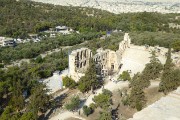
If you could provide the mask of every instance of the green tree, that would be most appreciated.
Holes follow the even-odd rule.
[[[94,90],[96,88],[100,86],[100,83],[97,78],[95,64],[93,60],[90,60],[89,66],[85,74],[85,76],[81,77],[78,84],[79,84],[78,87],[78,89],[82,92],[86,92],[92,89]]]
[[[178,51],[180,51],[180,40],[173,42],[172,45],[173,50],[177,52]]]
[[[5,82],[0,82],[0,100],[2,100],[2,98],[6,91],[5,92],[6,84]],[[0,104],[1,106],[1,102]]]
[[[93,111],[92,108],[89,107],[85,105],[84,107],[83,105],[83,111],[84,115],[88,116],[88,115],[92,114]]]
[[[42,63],[43,61],[43,59],[41,55],[40,55],[36,57],[35,62],[38,63]]]
[[[171,48],[169,48],[167,56],[166,62],[164,66],[163,75],[162,73],[161,81],[159,85],[159,91],[161,91],[165,93],[166,94],[171,91],[175,89],[176,87],[175,88],[173,84],[177,84],[176,83],[174,79],[176,79],[176,77],[174,77],[178,75],[173,76],[171,75],[174,75],[174,68],[173,68],[174,66],[172,62],[171,55]]]
[[[22,109],[23,109],[24,105],[25,105],[25,101],[23,100],[25,100],[23,96],[22,87],[20,80],[17,81],[19,82],[16,82],[13,88],[13,94],[11,100],[11,104],[15,110],[16,109],[18,111]]]
[[[150,85],[150,81],[148,80],[146,80],[145,76],[143,74],[139,73],[138,73],[136,74],[135,74],[130,82],[129,87],[138,87],[142,89],[143,89],[149,86]]]
[[[7,106],[2,114],[1,113],[0,120],[7,120],[11,119],[12,116],[14,111],[13,112],[12,106]]]
[[[112,92],[111,91],[107,89],[103,89],[102,92],[104,95],[108,95],[108,96],[112,97]]]
[[[142,88],[137,87],[133,87],[131,90],[131,93],[130,93],[128,101],[130,101],[127,103],[129,103],[131,107],[136,108],[138,111],[142,109],[142,108],[145,104],[145,95]]]
[[[149,82],[145,82],[142,78],[140,73],[136,73],[138,74],[135,74],[130,83],[131,91],[129,96],[124,100],[125,104],[128,104],[132,107],[138,109],[136,110],[141,110],[142,108],[145,104],[145,95],[143,89],[148,86],[149,86]]]
[[[98,106],[104,109],[108,109],[109,107],[112,103],[112,98],[111,100],[112,93],[108,90],[104,90],[103,93],[96,96],[94,96],[93,100],[97,106]]]
[[[118,79],[121,80],[125,81],[128,80],[128,81],[132,79],[131,78],[130,75],[128,71],[123,71],[122,74],[121,73]]]
[[[68,88],[72,89],[76,87],[77,85],[75,81],[71,78],[67,76],[63,78],[63,85]]]
[[[93,110],[95,110],[97,107],[95,103],[92,103],[88,106]]]
[[[20,120],[36,120],[34,117],[33,113],[31,112],[27,112],[25,113],[21,116]]]
[[[94,96],[93,100],[96,104],[98,106],[102,108],[108,108],[111,104],[111,100],[110,96],[103,94],[99,94],[98,96]]]
[[[99,120],[113,120],[112,117],[112,116],[111,112],[105,111],[101,112],[100,111],[100,115],[98,119]]]
[[[166,95],[169,91],[170,92],[176,89],[180,86],[180,70],[178,69],[174,69],[176,70],[172,70],[170,74],[166,77],[169,77],[167,78],[166,79],[162,77],[163,79],[160,80],[164,80],[160,82],[159,87],[159,91],[161,91],[165,93]]]
[[[80,104],[80,100],[79,96],[74,96],[76,97],[72,97],[70,103],[66,104],[65,107],[66,109],[71,111],[76,110],[78,109]]]
[[[143,70],[142,74],[144,79],[147,80],[153,80],[161,76],[160,75],[160,74],[163,68],[163,66],[157,57],[155,51],[152,51],[151,55],[152,53],[152,56],[150,58],[150,63],[147,63],[144,70]]]
[[[48,90],[47,90],[45,85],[41,84],[36,85],[33,89],[32,89],[30,98],[30,102],[28,107],[28,111],[33,113],[33,119],[36,119],[34,120],[38,119],[38,112],[45,112],[50,106],[50,96],[47,94]]]

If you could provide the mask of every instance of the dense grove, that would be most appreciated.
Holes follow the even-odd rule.
[[[180,20],[176,20],[175,17],[178,14],[171,14],[149,13],[145,12],[141,13],[129,13],[116,15],[108,12],[96,9],[75,7],[71,7],[57,6],[46,4],[36,3],[24,0],[17,2],[14,0],[0,0],[0,29],[0,36],[5,36],[17,38],[24,38],[28,37],[28,33],[37,33],[41,34],[40,32],[59,25],[65,25],[71,27],[75,30],[79,30],[83,34],[79,35],[74,34],[70,36],[61,36],[57,38],[53,39],[47,38],[39,43],[28,43],[19,45],[13,48],[0,48],[0,62],[9,63],[12,61],[25,58],[33,58],[46,51],[62,46],[73,45],[81,43],[84,40],[91,40],[98,37],[102,34],[102,31],[109,31],[117,29],[124,31],[132,32],[132,42],[139,45],[144,45],[144,44],[165,46],[166,47],[174,41],[179,40],[179,30],[175,29],[169,29],[168,23],[172,22],[180,24]],[[118,49],[115,41],[109,48],[114,49]],[[92,14],[95,16],[88,16],[88,14]],[[160,30],[162,32],[156,32]]]
[[[121,14],[117,15],[104,11],[96,9],[86,8],[74,7],[70,7],[56,6],[48,4],[43,4],[39,3],[39,4],[25,0],[21,0],[17,3],[16,0],[0,0],[0,28],[2,28],[0,31],[0,35],[16,37],[20,37],[23,38],[27,36],[27,33],[37,33],[41,31],[57,25],[65,25],[70,27],[81,32],[86,31],[103,31],[115,29],[120,29],[124,31],[149,31],[153,32],[158,31],[168,31],[175,32],[174,30],[168,28],[168,22],[180,23],[180,21],[174,19],[177,14],[171,14],[149,13],[146,12],[142,13],[133,13]],[[88,16],[88,14],[93,14],[93,16]]]
[[[165,33],[161,31],[157,32],[149,32],[145,31],[147,32],[131,32],[130,35],[132,40],[132,44],[133,43],[137,45],[145,45],[145,44],[147,45],[154,46],[158,45],[162,47],[167,47],[165,48],[172,47],[178,49],[179,43],[178,41],[180,41],[180,34],[178,33],[173,33],[175,34],[169,33]]]
[[[63,51],[60,52],[51,54],[44,58],[43,59],[39,56],[28,64],[29,63],[22,63],[20,67],[16,66],[10,67],[6,70],[4,70],[0,69],[0,107],[0,113],[2,113],[0,119],[4,120],[11,119],[26,119],[31,120],[29,119],[35,120],[39,117],[37,112],[41,112],[44,113],[48,108],[52,107],[52,101],[50,101],[50,97],[51,96],[47,95],[48,90],[44,89],[47,87],[42,84],[43,83],[38,82],[41,78],[46,78],[53,75],[51,74],[56,70],[63,70],[68,67],[67,53]],[[33,102],[25,102],[25,99],[29,99]],[[23,112],[19,112],[24,108],[28,108]],[[24,96],[24,92],[27,93],[27,96]]]
[[[19,60],[25,58],[34,58],[38,56],[38,55],[47,51],[53,50],[54,49],[59,48],[62,46],[70,46],[82,43],[83,42],[86,40],[91,40],[96,38],[102,33],[98,33],[90,32],[89,33],[79,34],[74,34],[66,36],[59,36],[55,38],[45,38],[41,41],[37,43],[31,42],[23,44],[19,44],[18,46],[14,47],[0,48],[0,61],[1,61],[6,64],[8,64],[12,61]]]

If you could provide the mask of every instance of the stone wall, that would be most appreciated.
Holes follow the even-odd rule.
[[[89,61],[92,56],[92,53],[90,49],[86,48],[83,48],[79,49],[72,51],[70,55],[69,56],[69,73],[72,78],[76,81],[78,81],[81,76],[83,76],[84,73],[89,66]]]
[[[102,76],[106,76],[119,71],[119,70],[121,66],[122,55],[126,48],[130,47],[130,44],[131,40],[128,34],[129,33],[125,33],[124,38],[124,40],[119,43],[119,48],[117,51],[113,51],[109,49],[104,50],[101,48],[98,49],[96,54],[93,56],[91,50],[87,48],[83,48],[72,51],[70,55],[69,56],[69,76],[75,80],[77,82],[79,81],[80,77],[84,76],[85,71],[86,71],[89,66],[89,59],[93,57],[94,62],[95,60],[96,66],[97,74]]]
[[[173,23],[169,23],[169,28],[178,29],[180,29],[180,25],[178,24]]]
[[[126,48],[130,47],[130,44],[131,40],[128,34],[129,33],[125,33],[124,38],[124,40],[119,43],[119,49],[117,51],[113,51],[109,49],[104,50],[101,48],[97,50],[97,54],[95,54],[93,58],[96,64],[96,69],[98,74],[104,76],[111,75],[113,73],[118,72],[121,66],[122,55]]]
[[[117,69],[117,57],[116,52],[108,49],[104,50],[101,48],[97,50],[97,54],[95,54],[93,58],[96,64],[97,75],[98,74],[104,76],[108,75],[110,73],[108,72],[113,72],[117,71],[118,67]]]

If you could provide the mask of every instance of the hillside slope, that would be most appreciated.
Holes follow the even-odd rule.
[[[162,98],[158,101],[149,106],[141,111],[134,114],[133,118],[129,119],[130,120],[178,120],[180,119],[180,115],[176,113],[179,113],[180,109],[180,87],[175,91],[170,93],[165,97]]]

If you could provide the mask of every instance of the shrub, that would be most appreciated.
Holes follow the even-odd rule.
[[[92,110],[96,109],[98,107],[93,103],[92,103],[89,105]]]
[[[136,102],[136,106],[135,106],[138,111],[142,110],[142,104],[140,102]]]
[[[78,108],[80,104],[80,100],[79,96],[78,96],[71,98],[71,99],[70,103],[65,105],[65,108],[68,110],[72,111],[78,109]]]
[[[112,92],[111,91],[107,89],[104,89],[102,90],[103,94],[108,95],[111,97],[112,96]]]
[[[89,115],[93,113],[93,112],[92,108],[85,105],[84,107],[83,105],[83,111],[84,115],[88,116]]]
[[[68,88],[72,89],[76,87],[77,84],[76,83],[73,79],[67,76],[64,78],[63,79],[63,85]]]
[[[130,75],[128,71],[123,71],[122,74],[121,73],[118,79],[121,80],[125,81],[128,80],[128,81],[132,79],[131,78]]]
[[[2,64],[0,64],[0,68],[4,68],[4,65]]]

